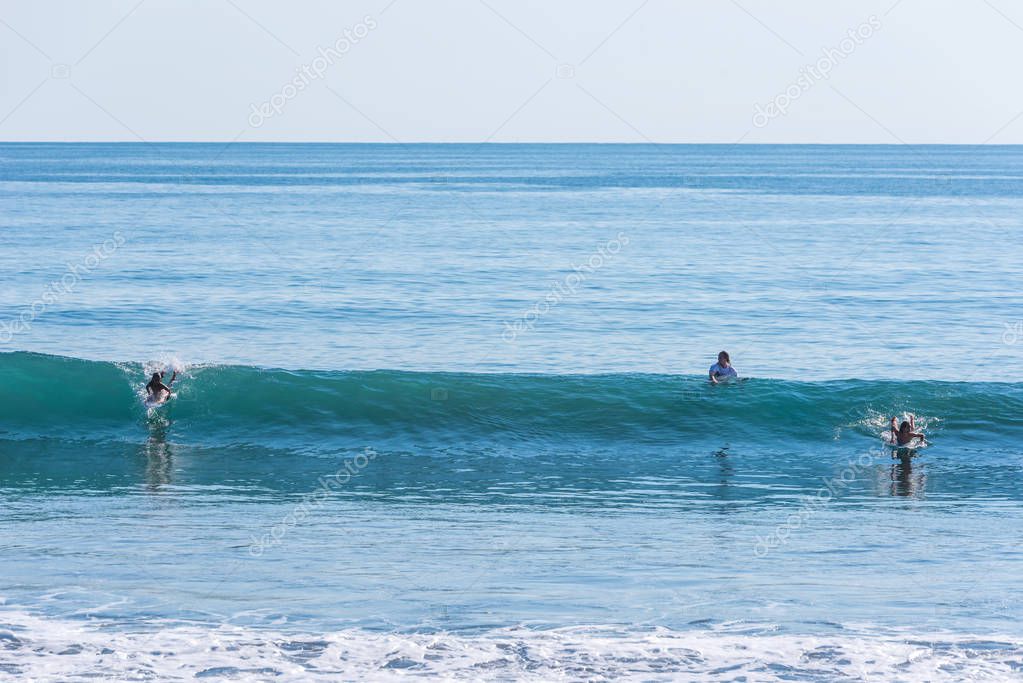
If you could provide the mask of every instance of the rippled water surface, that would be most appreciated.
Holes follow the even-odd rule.
[[[1023,297],[1019,292],[1023,151],[1010,147],[824,147],[581,145],[0,145],[0,675],[37,677],[392,678],[411,673],[471,678],[591,678],[1001,680],[1020,675],[1023,505]],[[913,412],[932,443],[913,452],[894,452],[880,438],[890,416]],[[139,400],[148,372],[177,368],[171,403],[150,411]],[[720,348],[728,348],[745,382],[710,387],[703,375]]]

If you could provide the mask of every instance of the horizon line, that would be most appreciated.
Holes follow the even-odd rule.
[[[826,146],[873,147],[1022,147],[1023,143],[1003,143],[981,142],[976,143],[948,142],[893,143],[885,142],[671,142],[579,141],[430,141],[426,140],[405,142],[383,141],[290,140],[244,141],[208,140],[0,140],[2,145],[27,144],[123,144],[146,145],[190,144],[251,145],[274,145],[278,144],[301,145],[372,145],[385,146],[440,145],[505,146],[524,145],[604,145],[627,146],[757,146],[790,147]]]

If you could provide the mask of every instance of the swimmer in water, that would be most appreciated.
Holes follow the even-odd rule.
[[[727,381],[728,378],[737,378],[737,371],[731,366],[729,354],[724,350],[718,353],[717,362],[709,368],[709,378],[711,383],[717,384],[721,381]]]
[[[159,372],[153,373],[151,380],[146,386],[147,396],[150,401],[162,402],[168,399],[171,393],[170,385],[172,385],[176,378],[176,371],[174,371],[168,385],[162,382],[165,372]]]
[[[907,446],[915,439],[920,439],[921,444],[925,443],[925,435],[922,433],[915,432],[915,417],[910,413],[908,421],[903,420],[900,426],[896,417],[891,418],[891,425],[892,445]]]

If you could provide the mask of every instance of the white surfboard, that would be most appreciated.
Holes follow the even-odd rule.
[[[881,438],[887,446],[893,449],[899,449],[903,448],[916,450],[927,447],[930,443],[921,438],[916,438],[905,444],[900,444],[895,440],[893,432],[887,430],[881,433]]]
[[[142,402],[147,409],[157,408],[167,404],[175,395],[172,393],[165,394],[164,392],[160,392],[161,395],[147,398]]]

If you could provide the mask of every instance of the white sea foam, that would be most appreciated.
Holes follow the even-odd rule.
[[[783,634],[768,626],[730,625],[684,631],[596,626],[541,630],[519,627],[488,630],[477,634],[425,633],[383,633],[352,629],[323,634],[295,634],[234,626],[149,622],[129,625],[42,617],[22,612],[4,611],[0,613],[0,676],[31,680],[192,680],[197,677],[218,680],[395,680],[430,676],[450,680],[696,680],[707,681],[746,680],[1002,681],[1018,676],[1023,668],[1023,643],[1017,638],[883,630],[862,627],[819,635]]]
[[[189,371],[196,367],[182,361],[175,355],[163,355],[160,359],[147,361],[142,364],[141,375],[139,375],[135,366],[131,364],[122,364],[118,365],[135,386],[135,394],[146,409],[147,417],[151,419],[155,417],[155,409],[162,405],[158,402],[153,402],[147,393],[146,386],[154,373],[172,373],[170,377],[165,377],[166,382],[189,376]],[[177,391],[170,394],[171,398],[177,397]]]
[[[866,415],[844,426],[855,429],[863,433],[876,434],[885,442],[891,442],[890,420],[893,415],[871,409]],[[941,421],[939,417],[914,414],[915,426],[918,431],[929,432],[938,426]],[[899,412],[894,414],[900,422],[909,419],[909,413]]]

